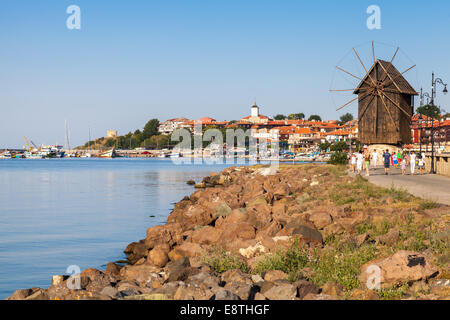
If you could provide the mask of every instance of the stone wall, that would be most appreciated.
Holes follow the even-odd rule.
[[[436,173],[441,175],[448,176],[450,177],[450,154],[444,154],[446,155],[441,154],[437,154],[436,156],[435,154],[435,165]],[[426,156],[426,166],[425,170],[428,172],[431,168],[431,153],[427,153]]]

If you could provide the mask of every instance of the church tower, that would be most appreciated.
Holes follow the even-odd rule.
[[[251,108],[251,117],[259,117],[259,108],[256,104],[256,99],[254,103],[254,104]]]

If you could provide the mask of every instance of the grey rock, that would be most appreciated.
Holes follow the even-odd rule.
[[[212,298],[214,300],[239,300],[239,297],[235,294],[229,291],[222,288],[218,290],[217,290]]]
[[[105,286],[100,293],[101,295],[108,296],[112,298],[114,298],[118,296],[119,294],[118,290],[115,288],[111,286]]]

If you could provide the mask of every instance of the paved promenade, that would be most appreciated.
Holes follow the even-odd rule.
[[[397,188],[401,188],[406,189],[409,193],[422,198],[435,201],[439,203],[450,205],[450,178],[443,176],[425,173],[422,175],[418,175],[416,168],[416,173],[413,177],[410,173],[409,166],[407,169],[406,175],[402,176],[400,169],[394,169],[391,167],[389,174],[386,176],[384,172],[384,168],[380,166],[380,167],[370,170],[370,175],[368,179],[370,182],[380,186],[389,188],[393,185]],[[366,178],[365,171],[360,174]]]

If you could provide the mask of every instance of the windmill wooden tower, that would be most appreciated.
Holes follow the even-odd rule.
[[[358,123],[359,139],[362,144],[386,144],[397,145],[406,144],[411,142],[411,135],[410,128],[411,118],[414,113],[414,96],[418,94],[402,75],[416,66],[414,65],[401,73],[392,65],[399,48],[395,52],[391,60],[387,61],[376,59],[375,54],[374,45],[372,41],[373,65],[368,71],[354,47],[353,50],[362,66],[366,75],[362,78],[354,75],[338,66],[337,68],[349,75],[360,80],[359,84],[355,89],[333,90],[330,91],[351,91],[358,96],[336,110],[339,110],[347,106],[353,101],[358,100]]]

